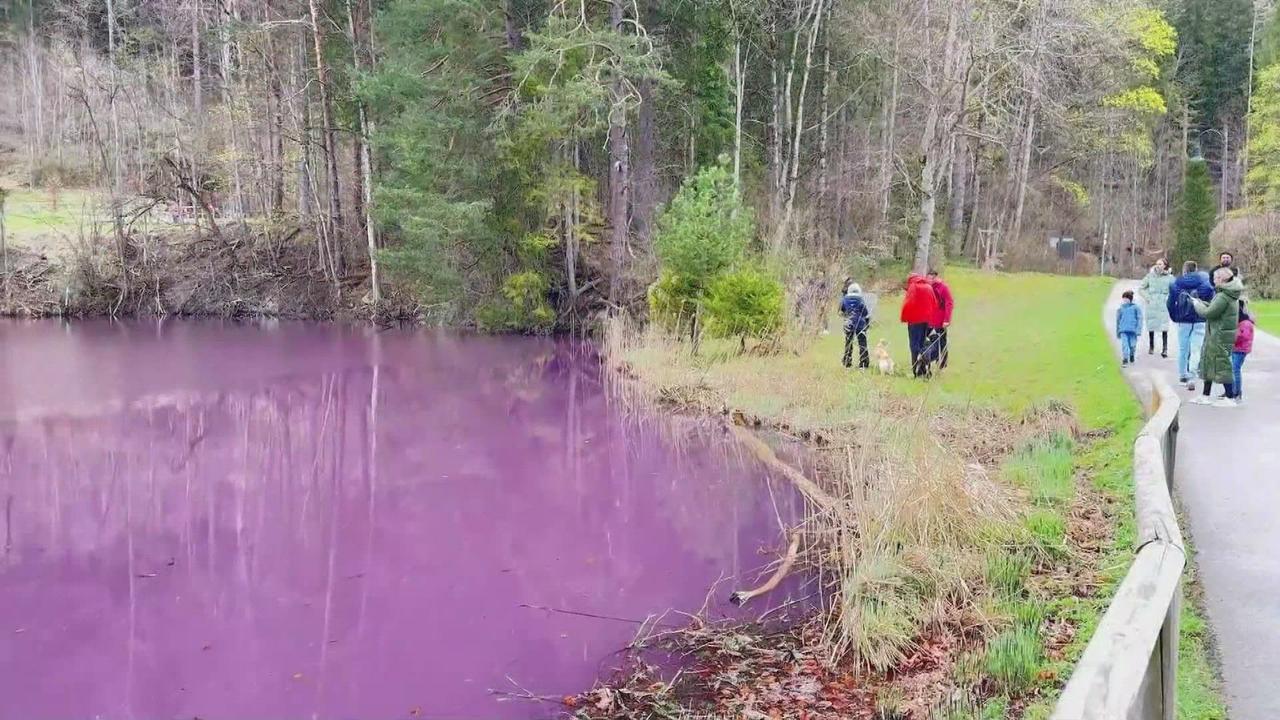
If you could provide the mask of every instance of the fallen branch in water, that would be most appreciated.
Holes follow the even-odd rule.
[[[830,511],[837,502],[817,484],[796,469],[779,459],[771,447],[749,430],[730,424],[728,426],[740,442],[748,448],[761,462],[783,474],[812,502],[824,510]]]
[[[790,541],[786,554],[781,563],[766,582],[754,589],[734,592],[730,598],[730,602],[740,607],[753,598],[770,592],[776,588],[786,576],[795,562],[799,554],[800,542],[800,535],[799,531],[792,531]]]

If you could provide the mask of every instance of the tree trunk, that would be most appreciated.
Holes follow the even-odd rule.
[[[947,155],[948,145],[943,138],[949,139],[950,126],[957,109],[953,103],[959,64],[957,59],[958,49],[957,38],[961,1],[953,0],[948,15],[943,57],[941,67],[932,59],[926,61],[925,78],[931,91],[920,146],[920,153],[923,159],[920,177],[920,223],[917,234],[913,270],[920,274],[929,269],[933,227],[935,223],[936,200],[941,172],[945,172],[949,159]]]
[[[203,86],[201,48],[201,0],[192,0],[191,22],[190,27],[192,54],[192,97],[194,113],[197,120],[203,115]]]
[[[624,285],[624,265],[627,252],[631,190],[630,152],[627,125],[627,109],[623,96],[626,91],[619,79],[614,82],[612,107],[610,111],[608,137],[610,160],[609,184],[611,237],[611,275],[609,289],[609,299],[615,303],[620,301]],[[612,0],[610,7],[610,18],[613,31],[619,34],[623,33],[625,20],[623,0]],[[623,72],[620,67],[615,72]]]
[[[1228,208],[1229,164],[1230,141],[1228,120],[1224,117],[1222,127],[1223,143],[1223,147],[1220,164],[1221,168],[1220,173],[1220,193],[1221,197],[1220,204],[1219,217],[1225,219]]]
[[[370,131],[364,103],[358,96],[356,102],[358,126],[354,141],[356,150],[361,202],[357,210],[362,212],[370,267],[370,298],[375,303],[381,302],[381,293],[377,247],[376,229],[372,215],[372,170],[369,143]],[[351,46],[353,58],[353,67],[360,73],[363,69],[353,6],[354,0],[345,0],[348,24],[348,40]]]
[[[275,56],[269,43],[268,51],[273,60],[269,69],[270,99],[272,110],[272,127],[270,132],[271,152],[271,206],[273,214],[278,215],[283,212],[285,193],[285,165],[284,142],[285,131],[284,116],[284,101],[283,90],[278,67],[274,62]]]
[[[1248,57],[1248,68],[1246,88],[1246,105],[1243,124],[1243,131],[1244,137],[1238,156],[1238,172],[1240,185],[1239,194],[1241,204],[1248,206],[1248,154],[1251,138],[1251,130],[1250,117],[1252,110],[1252,101],[1256,40],[1258,25],[1258,0],[1252,0],[1251,5],[1252,13]]]
[[[319,0],[308,0],[317,83],[321,101],[322,123],[322,149],[326,156],[328,192],[329,225],[332,241],[333,268],[336,281],[344,273],[342,245],[338,238],[342,222],[340,179],[337,158],[337,145],[328,66],[324,51],[324,34],[322,30]]]
[[[948,200],[948,219],[947,226],[949,255],[958,255],[962,252],[964,219],[966,200],[969,182],[969,138],[961,133],[955,139],[955,154],[952,160],[951,191]]]
[[[787,123],[791,133],[791,153],[786,165],[785,202],[783,218],[775,234],[774,248],[780,250],[790,232],[799,173],[801,145],[804,132],[805,99],[812,67],[813,54],[825,14],[825,0],[814,0],[807,21],[809,28],[799,91],[793,114],[791,102],[791,92],[792,78],[795,72],[796,48],[793,42],[792,62],[787,81]],[[799,33],[797,28],[797,43]]]
[[[741,170],[743,127],[743,116],[745,85],[745,81],[742,52],[742,41],[740,37],[735,37],[734,56],[735,125],[734,130],[733,172],[735,192],[741,194]],[[735,30],[735,34],[739,31]]]
[[[824,212],[827,205],[830,124],[829,117],[830,87],[832,83],[829,30],[824,36],[822,68],[822,86],[820,104],[819,139],[818,159],[819,169],[817,193],[816,201],[820,212]]]
[[[899,55],[899,36],[895,35],[893,64],[890,95],[884,106],[884,115],[882,123],[882,139],[879,175],[879,188],[881,195],[878,240],[885,242],[892,194],[892,163],[895,150],[895,135],[900,76]]]
[[[504,24],[506,44],[508,50],[512,52],[519,52],[523,46],[523,31],[518,22],[515,13],[514,7],[515,3],[514,0],[507,0],[504,4]]]
[[[651,247],[655,215],[658,202],[657,143],[656,120],[656,87],[653,80],[646,78],[639,82],[640,103],[637,110],[635,157],[634,156],[635,184],[631,222],[635,236],[641,247],[647,251]]]

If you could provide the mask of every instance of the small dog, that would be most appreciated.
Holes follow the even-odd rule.
[[[877,368],[882,375],[895,375],[895,364],[887,349],[887,340],[881,339],[874,349],[874,355]]]

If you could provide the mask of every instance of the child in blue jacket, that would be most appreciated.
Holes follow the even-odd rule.
[[[1116,333],[1121,342],[1122,354],[1122,367],[1135,362],[1135,351],[1140,333],[1143,326],[1143,316],[1141,308],[1134,301],[1134,293],[1130,291],[1125,291],[1122,296],[1124,300],[1117,311],[1116,320]]]
[[[855,338],[859,348],[859,369],[868,369],[870,364],[867,336],[867,332],[871,323],[871,312],[864,301],[860,285],[851,282],[846,285],[846,293],[841,302],[840,312],[845,318],[845,342],[842,363],[845,368],[852,368],[852,349]]]

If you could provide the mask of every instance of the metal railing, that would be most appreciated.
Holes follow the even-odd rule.
[[[1133,561],[1061,695],[1051,719],[1056,720],[1176,720],[1176,680],[1178,657],[1181,577],[1187,560],[1172,498],[1172,494],[1181,401],[1171,388],[1153,375],[1150,416],[1134,443],[1134,480],[1136,501],[1137,547]]]

